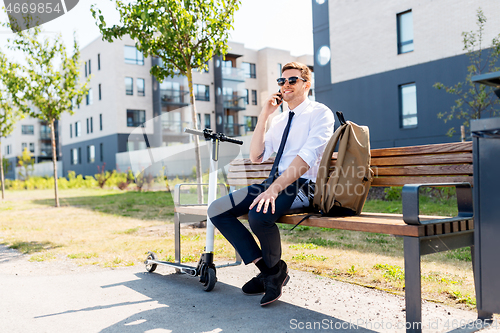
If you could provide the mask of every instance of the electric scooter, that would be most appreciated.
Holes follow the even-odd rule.
[[[203,285],[205,291],[211,291],[214,287],[217,281],[216,272],[216,268],[231,266],[232,264],[219,266],[215,266],[213,260],[214,238],[214,226],[207,215],[207,226],[205,251],[201,256],[196,267],[185,265],[178,263],[163,261],[158,260],[157,255],[153,252],[148,252],[148,256],[145,262],[147,272],[154,272],[158,265],[164,265],[176,268],[176,271],[184,273],[194,277],[199,276],[199,280]],[[237,140],[226,136],[222,133],[216,133],[209,129],[202,130],[188,129],[186,127],[185,132],[195,135],[202,136],[207,140],[212,140],[212,149],[210,165],[208,199],[208,207],[216,199],[219,146],[220,142],[227,142],[242,145],[243,141]]]

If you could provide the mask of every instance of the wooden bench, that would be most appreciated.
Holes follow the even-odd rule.
[[[460,142],[395,148],[371,149],[371,163],[375,176],[372,186],[403,186],[403,214],[363,213],[359,216],[349,217],[310,217],[301,224],[307,226],[380,233],[404,237],[405,291],[407,332],[421,332],[421,274],[420,257],[427,254],[450,250],[468,246],[474,251],[472,196],[473,173],[472,158],[472,142]],[[418,202],[419,188],[423,186],[441,186],[444,184],[457,187],[458,216],[451,218],[419,215]],[[253,163],[246,159],[233,161],[230,165],[227,182],[231,189],[261,182],[268,177],[273,162],[272,158],[264,163]],[[206,216],[206,206],[181,206],[177,192],[175,212],[177,226],[184,221],[196,216]],[[292,224],[299,222],[306,212],[283,215],[278,221],[279,223]],[[335,167],[336,154],[332,158],[331,169]],[[478,313],[480,318],[486,317],[490,314]]]

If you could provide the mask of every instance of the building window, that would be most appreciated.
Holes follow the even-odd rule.
[[[133,141],[128,141],[127,144],[127,151],[133,151],[135,150],[135,146]]]
[[[92,105],[93,101],[93,96],[92,89],[90,88],[86,96],[86,105]]]
[[[204,68],[200,71],[203,73],[209,73],[209,61],[206,61],[205,64],[207,66],[206,69]]]
[[[397,14],[397,21],[398,43],[398,54],[410,52],[414,50],[413,39],[413,27],[412,10]]]
[[[245,89],[245,104],[248,105],[249,103],[249,90],[247,89]]]
[[[252,105],[257,105],[257,92],[256,90],[252,90]]]
[[[81,121],[77,121],[75,124],[75,137],[80,137],[82,133],[80,132],[82,131],[81,126]]]
[[[103,150],[103,143],[100,143],[100,161],[103,162],[104,151]]]
[[[100,64],[101,64],[100,54],[97,55],[98,64],[97,62],[98,68],[99,71],[101,68]]]
[[[126,95],[133,95],[133,78],[129,77],[126,77],[125,80],[126,91]]]
[[[22,134],[25,135],[34,135],[34,125],[22,125]]]
[[[205,114],[204,117],[204,124],[205,128],[206,128],[210,129],[211,127],[211,115],[209,114]]]
[[[243,62],[242,65],[245,75],[246,78],[256,78],[256,65],[253,63],[251,63]]]
[[[78,150],[78,164],[82,164],[82,156],[81,147],[79,147]]]
[[[413,128],[418,125],[417,112],[417,104],[416,87],[415,83],[408,84],[399,86],[400,96],[400,104],[401,126],[403,128]]]
[[[245,123],[246,131],[254,131],[255,128],[257,123],[258,117],[254,116],[245,116]]]
[[[143,65],[144,65],[144,57],[142,53],[143,52],[138,51],[136,47],[134,46],[125,46],[124,48],[125,62],[126,64]]]
[[[93,133],[93,117],[90,117],[90,133]]]
[[[87,163],[94,163],[95,161],[95,146],[93,145],[89,145],[91,146],[87,146]]]
[[[91,60],[89,59],[88,63],[89,75],[91,74]]]
[[[103,129],[103,119],[102,114],[99,115],[100,131],[104,130]]]
[[[76,148],[75,149],[71,149],[71,164],[74,165],[78,164],[78,152]]]
[[[98,90],[99,100],[102,100],[102,91],[101,84],[98,85]]]
[[[89,117],[88,119],[87,117],[86,122],[87,128],[86,126],[87,134],[91,133],[90,132],[90,130]]]
[[[278,73],[278,77],[281,77],[282,71],[282,64],[280,63],[277,64]]]
[[[85,77],[89,76],[88,75],[88,71],[87,62],[85,62]]]
[[[11,152],[11,145],[7,145],[6,148],[6,155],[9,155]]]
[[[193,86],[194,90],[195,99],[201,101],[210,101],[209,86],[207,85],[196,84]]]
[[[35,144],[33,143],[29,143],[29,151],[32,153],[36,152],[35,151]]]
[[[145,121],[145,111],[143,110],[127,110],[127,127],[137,127],[143,125]]]
[[[70,138],[74,137],[73,136],[73,127],[71,123],[70,125]]]
[[[27,150],[27,143],[22,143],[22,151],[23,153],[26,148]]]
[[[145,96],[145,80],[141,78],[138,78],[137,81],[137,90],[138,96]]]

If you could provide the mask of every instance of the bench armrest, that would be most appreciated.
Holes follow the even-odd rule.
[[[201,186],[205,185],[207,186],[210,184],[204,183],[181,183],[174,186],[174,205],[177,206],[182,206],[181,202],[180,201],[181,187],[189,185],[190,186],[197,185],[201,185]],[[227,185],[221,183],[217,184],[217,185],[221,187],[224,191],[224,195],[226,195],[229,193],[229,189]],[[206,205],[208,205],[204,203],[202,204],[188,204],[189,206]]]
[[[406,224],[415,225],[421,225],[460,221],[472,219],[474,215],[473,212],[473,201],[471,184],[467,182],[460,183],[440,183],[418,184],[409,184],[403,186],[402,195],[403,215],[403,219]],[[419,189],[422,187],[439,187],[441,186],[454,186],[456,189],[458,211],[458,215],[454,217],[448,218],[420,221],[419,216]]]

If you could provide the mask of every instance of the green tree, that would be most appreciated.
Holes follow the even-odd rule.
[[[119,0],[114,0],[120,15],[120,25],[107,27],[102,13],[94,4],[91,9],[92,14],[96,20],[104,40],[110,42],[127,34],[136,41],[136,48],[146,56],[158,57],[161,61],[161,66],[156,65],[152,67],[151,72],[161,83],[166,77],[173,77],[180,74],[187,77],[189,89],[190,102],[192,106],[192,121],[194,128],[198,129],[195,100],[192,77],[192,70],[206,68],[206,62],[216,55],[225,55],[228,49],[227,40],[234,21],[234,13],[239,8],[240,0],[138,0],[133,3],[125,3]],[[195,136],[196,175],[198,183],[202,183],[202,173],[199,146],[199,137]],[[203,192],[198,188],[198,199],[202,201]]]
[[[476,75],[499,71],[500,67],[497,66],[500,53],[500,34],[493,38],[490,46],[485,47],[483,38],[485,24],[487,19],[480,7],[476,12],[477,20],[477,31],[462,32],[464,48],[469,59],[470,63],[467,69],[468,73],[464,82],[459,82],[453,86],[447,86],[439,82],[432,86],[437,89],[443,89],[448,93],[458,96],[450,111],[442,112],[438,113],[438,119],[444,119],[444,123],[455,118],[463,120],[463,124],[466,128],[470,126],[470,119],[481,119],[483,115],[494,116],[499,115],[500,111],[497,107],[500,103],[498,99],[495,95],[492,87],[476,84],[471,81],[471,78]],[[448,131],[447,135],[451,137],[456,132],[453,126]]]
[[[55,136],[55,123],[65,111],[73,115],[73,104],[80,104],[84,96],[88,93],[87,82],[80,84],[79,79],[80,69],[80,53],[78,44],[75,37],[73,45],[73,54],[69,56],[60,34],[55,37],[42,37],[40,28],[36,27],[25,31],[17,32],[13,39],[8,38],[9,48],[15,51],[21,51],[24,55],[27,64],[22,78],[25,82],[25,88],[23,92],[22,101],[27,102],[33,107],[28,111],[29,116],[42,120],[49,125],[51,132],[52,154],[55,187],[55,206],[59,207],[57,172],[57,160]]]
[[[18,165],[16,166],[20,167],[18,174],[21,180],[27,181],[30,177],[34,170],[34,158],[33,158],[31,153],[29,152],[27,148],[24,148],[22,155],[17,157],[18,161]]]
[[[27,107],[18,100],[18,92],[23,90],[22,81],[20,78],[19,65],[12,62],[8,62],[6,56],[0,52],[0,162],[0,176],[2,196],[3,201],[5,194],[5,181],[4,173],[8,172],[9,162],[2,157],[2,143],[1,139],[11,134],[14,129],[16,123],[23,115],[20,109],[16,107],[14,101],[23,108],[22,110],[26,111]]]

